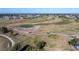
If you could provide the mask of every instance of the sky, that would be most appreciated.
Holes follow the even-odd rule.
[[[67,13],[72,14],[79,14],[79,8],[0,8],[0,14],[5,14],[9,13],[7,14],[12,13],[28,13],[35,14],[33,13],[46,14],[67,14],[65,13],[69,14]]]

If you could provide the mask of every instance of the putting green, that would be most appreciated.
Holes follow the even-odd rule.
[[[26,24],[24,25],[20,25],[20,27],[29,28],[33,27],[35,25],[30,24]]]

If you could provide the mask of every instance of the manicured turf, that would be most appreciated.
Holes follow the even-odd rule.
[[[34,26],[35,25],[29,24],[25,24],[27,25],[22,25],[19,27],[30,28]]]

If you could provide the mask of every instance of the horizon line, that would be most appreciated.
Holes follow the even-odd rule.
[[[0,14],[79,14],[79,8],[0,8]]]

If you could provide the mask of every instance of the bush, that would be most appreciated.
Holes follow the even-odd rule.
[[[42,41],[39,37],[35,37],[34,40],[35,46],[37,50],[43,49],[46,44],[46,42]]]
[[[13,51],[19,51],[20,47],[21,49],[21,44],[20,43],[16,43],[11,49]]]
[[[32,46],[28,45],[24,45],[26,46],[22,46],[24,47],[19,50],[21,51],[32,51]]]
[[[46,42],[42,41],[41,41],[36,44],[36,45],[38,49],[43,49],[43,48],[46,44]]]
[[[68,40],[69,45],[75,45],[77,42],[76,38],[73,39],[69,41]]]
[[[28,44],[23,46],[21,43],[16,43],[11,49],[11,51],[32,51],[33,49],[33,47],[29,45]]]
[[[8,31],[12,34],[11,35],[15,36],[20,34],[16,32],[15,33],[12,29]]]
[[[13,36],[15,36],[19,34],[20,33],[13,33]]]
[[[2,27],[1,29],[3,33],[8,33],[9,31],[7,27]]]

